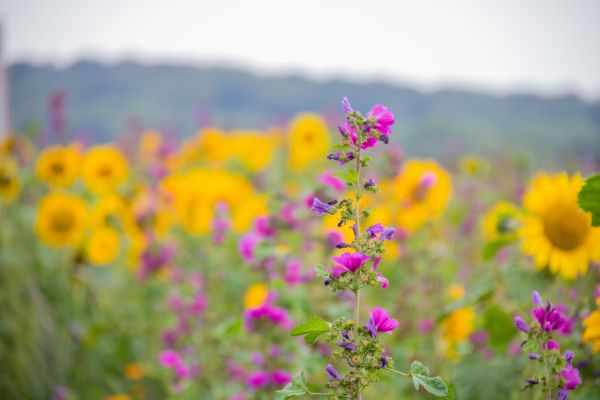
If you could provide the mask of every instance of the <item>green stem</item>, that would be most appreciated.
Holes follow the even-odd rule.
[[[550,369],[548,361],[548,357],[544,354],[544,363],[545,375],[545,379],[547,394],[547,398],[548,400],[552,400],[552,388],[550,380],[551,372],[550,374]]]
[[[388,367],[389,368],[384,368],[389,371],[400,375],[405,377],[409,377],[412,375],[409,373],[407,373],[396,370]]]

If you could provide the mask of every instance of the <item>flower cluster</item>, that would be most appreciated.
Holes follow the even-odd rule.
[[[572,363],[574,355],[572,351],[568,350],[561,354],[560,345],[555,339],[554,334],[570,330],[570,320],[563,315],[563,308],[555,306],[548,299],[545,305],[539,293],[534,290],[532,297],[535,308],[530,312],[535,321],[528,325],[522,317],[516,316],[514,320],[517,329],[527,334],[528,338],[522,344],[524,351],[528,352],[529,359],[537,362],[543,369],[542,373],[527,379],[524,390],[539,384],[550,399],[554,393],[558,393],[558,400],[567,400],[568,392],[574,390],[582,383],[578,369],[574,367]]]

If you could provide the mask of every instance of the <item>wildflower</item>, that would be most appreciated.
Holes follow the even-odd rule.
[[[21,187],[18,177],[18,165],[11,157],[3,156],[0,152],[0,199],[7,203],[12,202],[17,196]]]
[[[387,135],[391,134],[391,127],[395,122],[394,116],[392,112],[382,104],[376,104],[367,115],[367,119],[375,122],[371,125],[383,135]]]
[[[269,297],[269,290],[267,286],[263,284],[252,284],[247,290],[244,299],[244,305],[245,309],[251,309],[261,307],[266,302]]]
[[[70,194],[55,192],[45,196],[39,203],[36,224],[36,231],[44,243],[50,246],[58,247],[63,246],[77,246],[83,239],[87,226],[87,207],[84,201],[77,196]]]
[[[336,278],[340,275],[347,272],[351,272],[353,273],[360,269],[365,263],[371,259],[371,257],[358,252],[353,253],[345,253],[338,257],[332,257],[332,260],[336,263],[333,267],[332,273],[332,277]]]
[[[517,207],[512,204],[505,202],[499,202],[487,211],[482,220],[481,225],[484,237],[488,241],[505,240],[509,240],[516,238],[521,216]]]
[[[576,390],[576,387],[582,383],[579,373],[578,369],[573,367],[569,362],[560,373],[558,376],[561,381],[564,381],[564,385],[559,389],[558,396],[558,400],[566,400],[568,397],[568,391]]]
[[[333,201],[328,203],[324,203],[320,201],[317,197],[314,197],[311,209],[313,211],[319,216],[320,216],[333,213],[333,211],[334,207],[337,202],[338,201]]]
[[[257,371],[249,374],[247,380],[247,384],[249,388],[254,389],[259,389],[269,384],[270,380],[270,373],[263,371]]]
[[[554,340],[548,340],[545,345],[545,348],[548,350],[560,350],[560,346],[558,342]]]
[[[129,167],[127,161],[120,151],[107,145],[97,146],[90,149],[85,155],[82,166],[82,175],[87,188],[92,192],[97,194],[111,192],[115,190],[127,178]]]
[[[592,349],[594,353],[600,352],[600,308],[597,308],[583,320],[583,325],[584,329],[582,339],[584,342],[593,344],[593,349]],[[596,299],[597,306],[600,306],[600,295]]]
[[[291,382],[292,378],[291,374],[285,371],[281,370],[276,370],[271,373],[271,381],[274,385],[279,387],[280,386],[285,385],[290,382]]]
[[[350,103],[347,97],[345,95],[342,100],[342,108],[346,114],[354,112]]]
[[[463,307],[455,310],[444,319],[442,327],[443,337],[446,343],[449,345],[447,354],[451,358],[456,358],[455,351],[455,346],[459,343],[464,342],[471,334],[474,330],[474,324],[476,315],[474,311],[471,307]]]
[[[118,256],[120,248],[120,240],[118,232],[112,228],[103,227],[95,230],[92,234],[86,246],[86,255],[88,260],[95,265],[105,265],[114,261]]]
[[[346,185],[344,181],[338,178],[337,178],[330,173],[328,172],[324,172],[320,177],[320,182],[325,185],[331,188],[336,192],[338,193],[342,193],[346,190]]]
[[[534,306],[538,307],[542,307],[544,306],[543,301],[539,293],[540,292],[534,291],[532,293],[532,299]]]
[[[389,280],[383,276],[379,271],[377,274],[377,282],[379,282],[380,283],[382,288],[384,289],[388,287],[389,285]]]
[[[188,375],[188,371],[178,351],[172,350],[166,350],[161,352],[159,356],[159,361],[163,367],[173,369],[179,379],[185,379]]]
[[[338,165],[343,165],[353,160],[355,156],[353,152],[338,152],[340,151],[327,155],[327,159],[330,160],[338,161]]]
[[[36,176],[42,181],[55,188],[65,188],[71,185],[77,179],[79,172],[79,167],[81,163],[81,156],[78,150],[75,146],[53,146],[44,150],[40,155],[37,161],[36,168]]]
[[[241,237],[238,243],[238,249],[245,263],[251,263],[255,261],[255,249],[263,240],[261,236],[253,232],[251,232]]]
[[[343,380],[343,376],[339,374],[331,364],[328,364],[325,369],[328,375],[328,378],[330,379],[341,380],[339,381]]]
[[[425,223],[439,217],[445,209],[451,196],[452,188],[450,176],[437,162],[429,160],[409,160],[404,164],[400,174],[396,176],[390,188],[393,199],[400,207],[395,213],[396,224],[408,232],[413,232]]]
[[[523,203],[525,214],[519,234],[522,239],[522,251],[526,254],[532,256],[537,269],[549,268],[550,272],[559,274],[566,279],[574,279],[578,276],[586,274],[590,262],[600,260],[600,227],[592,227],[591,222],[591,214],[583,211],[578,207],[577,200],[578,194],[583,184],[583,179],[578,173],[570,177],[565,173],[550,175],[543,173],[533,179],[528,190],[523,197]]]
[[[379,307],[375,307],[371,313],[368,323],[364,328],[367,330],[372,338],[376,338],[379,333],[386,333],[391,334],[391,332],[399,326],[399,322],[397,320],[390,318],[388,312],[383,308]]]
[[[255,323],[261,320],[267,320],[274,324],[279,326],[283,329],[287,329],[291,328],[292,322],[286,310],[282,308],[274,306],[268,302],[266,302],[259,307],[247,309],[244,314],[244,326],[247,331],[251,331],[254,329]]]
[[[514,319],[514,323],[517,329],[518,329],[523,332],[527,333],[530,331],[530,327],[520,316],[516,316]]]
[[[345,349],[353,351],[356,351],[356,346],[354,343],[350,342],[340,341],[342,342],[338,342],[337,345],[338,346]]]
[[[126,376],[129,380],[138,380],[142,378],[143,374],[143,370],[141,365],[137,363],[126,364],[124,371]]]
[[[302,171],[309,165],[325,156],[329,147],[329,136],[326,123],[322,118],[314,114],[299,114],[291,123],[289,128],[288,143],[288,149],[289,153],[288,164],[293,171]]]

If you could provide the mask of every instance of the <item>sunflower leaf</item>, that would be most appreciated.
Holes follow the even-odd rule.
[[[591,213],[592,217],[592,226],[600,226],[600,174],[596,174],[588,178],[585,183],[578,196],[578,204],[582,209]]]

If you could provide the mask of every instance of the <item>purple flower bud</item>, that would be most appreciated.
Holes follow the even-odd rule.
[[[342,105],[342,109],[343,109],[345,113],[350,113],[354,111],[347,97],[343,97],[343,99],[341,103]]]
[[[539,380],[535,378],[531,378],[533,379],[527,379],[526,382],[530,385],[535,385],[539,383]]]
[[[572,363],[573,357],[574,359],[574,355],[573,351],[569,350],[568,350],[564,353],[563,357],[568,363]]]
[[[516,316],[514,319],[514,323],[516,328],[521,331],[527,333],[530,331],[530,327],[520,316]]]
[[[333,206],[336,203],[332,204],[326,203],[321,202],[318,198],[314,197],[313,202],[311,209],[313,212],[314,210],[317,215],[321,216],[325,214],[329,214],[332,212]]]
[[[353,246],[352,245],[344,242],[341,242],[339,243],[335,246],[337,249],[349,248]]]
[[[350,340],[350,336],[348,332],[349,331],[343,330],[341,334],[342,334],[342,335],[346,340]]]
[[[345,342],[341,341],[343,342],[338,342],[337,345],[338,346],[345,349],[353,351],[356,351],[356,346],[354,343],[350,342]]]
[[[327,278],[324,282],[324,286],[329,286],[331,284],[332,280],[332,278]]]
[[[387,357],[383,356],[381,356],[380,359],[380,364],[379,362],[380,368],[386,368],[388,366],[389,362]]]
[[[375,181],[372,179],[368,179],[364,184],[364,188],[366,188],[371,187],[376,185]]]
[[[568,398],[568,390],[564,388],[560,388],[562,389],[559,389],[557,400],[567,400]]]
[[[532,360],[537,360],[541,357],[538,354],[534,353],[529,353],[528,356],[529,359]]]
[[[533,291],[532,296],[533,304],[537,307],[543,307],[543,303],[542,299],[540,295],[537,291]]]
[[[381,241],[392,240],[393,237],[395,233],[395,228],[386,228],[381,235],[380,238]]]
[[[325,369],[330,379],[343,380],[343,376],[339,374],[331,364],[328,364]]]

